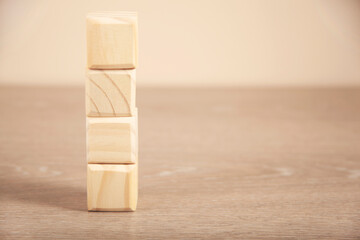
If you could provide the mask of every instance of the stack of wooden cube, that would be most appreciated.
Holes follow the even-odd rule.
[[[136,85],[135,74],[137,63],[137,14],[130,12],[107,12],[103,13],[92,13],[87,16],[87,68],[86,88],[87,148],[87,187],[88,211],[135,211],[137,206],[138,186],[138,138],[137,109],[135,103]]]

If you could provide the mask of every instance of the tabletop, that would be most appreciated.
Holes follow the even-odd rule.
[[[86,204],[85,115],[84,88],[0,86],[0,239],[222,239],[294,239],[360,239],[360,89],[228,89],[224,88],[204,89],[172,89],[138,88],[137,103],[139,113],[139,197],[137,212],[88,212]]]

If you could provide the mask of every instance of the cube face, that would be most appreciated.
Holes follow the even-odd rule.
[[[112,118],[87,118],[87,159],[88,163],[115,163],[119,164],[124,163],[136,163],[138,154],[137,123],[137,113],[134,117]]]
[[[90,117],[123,117],[134,116],[135,112],[136,84],[135,76],[136,74],[136,70],[87,70],[86,89],[86,114]]]
[[[99,164],[88,164],[87,171],[87,187],[88,211],[135,211],[136,209],[138,194],[138,179],[137,181],[138,169],[137,164],[119,165],[115,165],[107,164],[103,165]]]
[[[88,64],[88,68],[93,69],[131,69],[136,68],[137,62],[137,14],[129,12],[130,13],[96,13],[88,14],[87,19],[87,42]]]

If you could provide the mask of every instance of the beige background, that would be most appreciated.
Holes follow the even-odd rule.
[[[360,86],[360,1],[354,0],[215,0],[183,0],[179,1],[159,0],[142,0],[134,1],[110,0],[94,1],[76,0],[72,1],[56,0],[0,0],[0,83],[13,84],[82,85],[84,80],[85,60],[85,16],[87,12],[109,10],[135,10],[139,12],[140,51],[139,57],[138,86]]]

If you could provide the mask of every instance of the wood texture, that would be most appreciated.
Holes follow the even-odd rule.
[[[106,13],[91,13],[87,15],[87,60],[88,68],[93,69],[131,69],[136,68],[137,62],[137,13],[133,12],[112,12]]]
[[[87,212],[85,144],[84,88],[23,88],[2,86],[0,90],[0,239],[346,239],[359,239],[360,235],[360,89],[276,89],[272,90],[230,89],[137,89],[137,104],[139,108],[140,151],[141,163],[139,167],[139,199],[136,212]]]
[[[136,163],[138,154],[138,137],[137,114],[133,117],[102,118],[95,118],[87,117],[87,159],[88,163]]]
[[[118,165],[104,164],[88,164],[87,179],[87,189],[88,211],[135,211],[136,209],[138,193],[138,175],[137,164]]]
[[[87,70],[86,91],[86,114],[90,117],[122,117],[133,116],[135,112],[136,90],[136,70]]]

